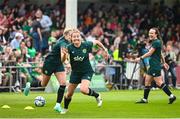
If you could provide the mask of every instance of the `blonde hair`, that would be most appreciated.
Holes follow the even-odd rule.
[[[72,37],[73,33],[79,33],[80,35],[80,39],[83,43],[84,40],[81,36],[81,32],[77,29],[73,29],[71,33],[71,39],[72,41]]]
[[[73,30],[72,28],[65,28],[63,34],[63,36],[67,36],[69,33],[69,32]]]
[[[79,33],[80,35],[80,31],[77,29],[72,29],[71,38],[72,36],[72,34],[75,33]]]

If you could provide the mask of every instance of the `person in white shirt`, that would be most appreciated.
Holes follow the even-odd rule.
[[[13,48],[11,49],[15,49],[19,48],[20,44],[20,43],[23,39],[24,38],[22,34],[18,32],[15,34],[15,35],[14,39],[11,41],[10,46]]]
[[[41,44],[42,48],[42,51],[46,51],[48,48],[48,39],[50,36],[50,29],[51,31],[50,27],[52,26],[52,21],[49,16],[43,14],[41,10],[39,9],[38,9],[35,14],[36,18],[39,18],[40,19],[40,23],[42,28],[41,30],[42,36],[43,41],[42,39],[42,46]]]

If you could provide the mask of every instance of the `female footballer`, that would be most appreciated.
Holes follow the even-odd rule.
[[[151,28],[149,31],[149,37],[152,42],[152,45],[149,51],[145,54],[135,59],[135,62],[138,62],[143,59],[147,57],[150,57],[149,64],[150,66],[147,72],[145,79],[144,97],[144,98],[139,101],[135,102],[138,103],[148,103],[148,96],[150,91],[151,85],[152,80],[154,80],[159,87],[169,96],[169,103],[167,104],[172,104],[176,99],[176,98],[171,92],[168,88],[163,82],[162,76],[161,73],[162,66],[161,64],[161,60],[162,58],[162,62],[165,69],[167,69],[169,68],[168,64],[166,64],[161,52],[162,46],[162,44],[159,31],[157,28]]]
[[[71,72],[69,84],[66,95],[65,94],[64,101],[64,108],[61,112],[61,114],[65,114],[68,110],[68,107],[74,92],[74,91],[80,82],[81,86],[80,84],[80,90],[83,94],[95,97],[96,100],[98,104],[98,106],[99,108],[102,104],[102,99],[99,93],[96,92],[90,88],[89,89],[90,82],[94,72],[90,64],[89,58],[89,54],[90,52],[91,54],[93,45],[96,45],[101,48],[105,51],[105,53],[104,57],[107,58],[108,58],[108,54],[107,50],[103,45],[102,43],[96,40],[92,41],[93,42],[87,41],[82,41],[82,39],[79,30],[75,29],[74,31],[73,29],[71,36],[72,44],[67,47],[68,51],[67,51],[69,55],[71,67],[72,71]]]
[[[36,85],[36,86],[40,86],[45,87],[48,83],[51,77],[52,73],[54,73],[60,85],[60,86],[57,93],[57,102],[54,108],[54,110],[58,111],[59,112],[61,111],[61,107],[60,103],[62,102],[62,98],[63,98],[66,85],[66,74],[63,63],[65,59],[65,55],[62,49],[67,46],[70,42],[71,33],[72,29],[67,29],[67,27],[64,31],[63,36],[65,37],[63,37],[59,40],[57,42],[53,47],[51,52],[49,53],[45,59],[42,70],[43,70],[43,80],[38,82],[28,82],[24,90],[24,93],[27,97],[28,93],[29,95],[30,87]]]

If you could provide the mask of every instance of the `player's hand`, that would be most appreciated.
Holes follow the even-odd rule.
[[[71,71],[71,66],[69,62],[68,64],[66,64],[65,68],[66,66],[66,72],[68,75]]]
[[[163,66],[165,69],[166,70],[170,69],[169,68],[169,65],[166,63],[164,63]]]
[[[61,50],[63,54],[67,54],[68,52],[68,50],[66,48],[62,47]]]

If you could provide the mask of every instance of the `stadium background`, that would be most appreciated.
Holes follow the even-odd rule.
[[[156,112],[163,113],[159,110],[165,108],[163,112],[170,113],[170,115],[163,115],[157,116],[154,111],[155,115],[146,113],[147,109],[143,110],[137,110],[137,108],[142,108],[132,104],[138,97],[139,99],[141,91],[111,91],[111,89],[128,89],[131,82],[132,70],[134,68],[134,64],[128,64],[133,68],[127,69],[127,63],[125,66],[120,63],[125,56],[116,54],[117,52],[121,54],[126,53],[126,57],[133,54],[137,54],[140,41],[147,41],[147,33],[149,28],[157,25],[160,29],[164,43],[171,46],[176,55],[176,60],[177,88],[178,88],[180,81],[180,61],[180,50],[179,52],[180,44],[180,40],[179,36],[180,30],[179,22],[180,18],[179,13],[179,0],[99,0],[77,0],[77,11],[72,10],[76,0],[67,0],[69,7],[72,7],[68,18],[65,14],[66,9],[64,0],[44,0],[43,2],[40,0],[31,0],[27,1],[19,0],[2,0],[0,3],[1,12],[0,19],[1,40],[0,44],[1,54],[1,60],[0,91],[2,92],[7,91],[20,92],[20,94],[15,94],[1,93],[0,95],[6,97],[5,100],[1,99],[1,105],[5,104],[9,104],[16,107],[16,103],[12,103],[19,98],[24,99],[21,95],[21,90],[23,90],[25,82],[28,80],[38,80],[36,79],[31,79],[31,70],[43,66],[38,62],[42,62],[45,55],[50,49],[45,47],[46,52],[41,51],[36,51],[36,55],[32,56],[27,52],[24,53],[20,50],[30,46],[26,46],[28,41],[32,41],[32,45],[34,45],[33,39],[28,30],[30,25],[28,23],[30,19],[32,20],[34,16],[34,12],[37,8],[41,8],[44,14],[49,16],[52,20],[53,24],[51,27],[51,37],[47,38],[49,42],[48,47],[50,46],[53,38],[58,39],[62,34],[65,24],[77,26],[88,40],[96,39],[101,40],[108,49],[111,56],[111,62],[109,62],[110,68],[104,67],[105,65],[101,55],[102,51],[98,49],[94,48],[94,52],[92,55],[92,62],[97,74],[93,79],[92,85],[96,90],[109,91],[102,93],[105,99],[108,98],[107,102],[104,109],[96,115],[97,110],[91,105],[87,105],[94,111],[95,115],[89,117],[112,117],[112,115],[117,115],[114,117],[179,117],[179,101],[169,109],[164,105],[159,108],[154,104],[162,103],[166,103],[166,97],[156,96],[162,94],[159,91],[151,93],[157,98],[152,98],[153,104],[148,107],[159,111]],[[23,115],[19,115],[18,113],[26,105],[33,105],[32,101],[35,95],[43,95],[49,101],[47,104],[47,109],[51,108],[54,98],[49,98],[48,94],[41,93],[34,92],[30,98],[25,98],[25,102],[18,100],[23,103],[17,103],[17,111],[11,110],[11,115],[8,116],[7,110],[1,110],[1,117],[25,117],[27,113]],[[25,44],[15,50],[10,45],[10,43],[18,33],[23,36],[23,40]],[[143,89],[143,82],[140,82],[139,78],[142,78],[136,74],[132,83],[134,89]],[[52,81],[56,80],[53,78],[46,90],[46,92],[56,91],[57,84]],[[41,117],[41,115],[45,109],[36,109],[43,111],[39,114],[33,112],[27,117]],[[125,39],[127,47],[117,47],[120,43],[121,39]],[[77,94],[73,109],[78,108],[78,102],[80,94]],[[124,110],[114,105],[121,104],[122,101],[122,106],[125,106]],[[19,56],[23,55],[23,62],[18,62]],[[66,117],[77,117],[78,115],[72,113]],[[173,89],[177,95],[180,95],[178,89]],[[107,109],[111,114],[103,116]],[[59,117],[53,114],[51,111],[49,117]],[[132,109],[125,107],[127,102]],[[108,110],[108,105],[111,105],[112,111]],[[120,69],[114,67],[117,65],[124,68]],[[89,115],[88,110],[86,109],[85,109],[84,113]],[[121,114],[116,114],[116,111],[123,111]],[[34,90],[41,90],[41,88],[34,87]],[[168,86],[172,87],[171,80]],[[129,111],[131,115],[124,113]],[[153,88],[159,90],[155,85]],[[16,12],[12,12],[14,7]],[[22,7],[24,3],[26,7]],[[75,19],[77,16],[77,24]],[[126,52],[123,48],[127,48]],[[124,73],[128,78],[124,77]],[[49,94],[50,95],[55,96],[55,94]],[[91,101],[85,97],[87,101]],[[86,118],[86,115],[81,116]],[[26,67],[33,67],[30,69]],[[85,102],[82,103],[86,106]],[[130,95],[136,95],[133,97]],[[131,100],[126,98],[132,98]],[[161,98],[164,100],[161,102]],[[139,111],[142,111],[139,115]],[[115,95],[118,97],[113,97]],[[79,100],[84,100],[83,98]]]

